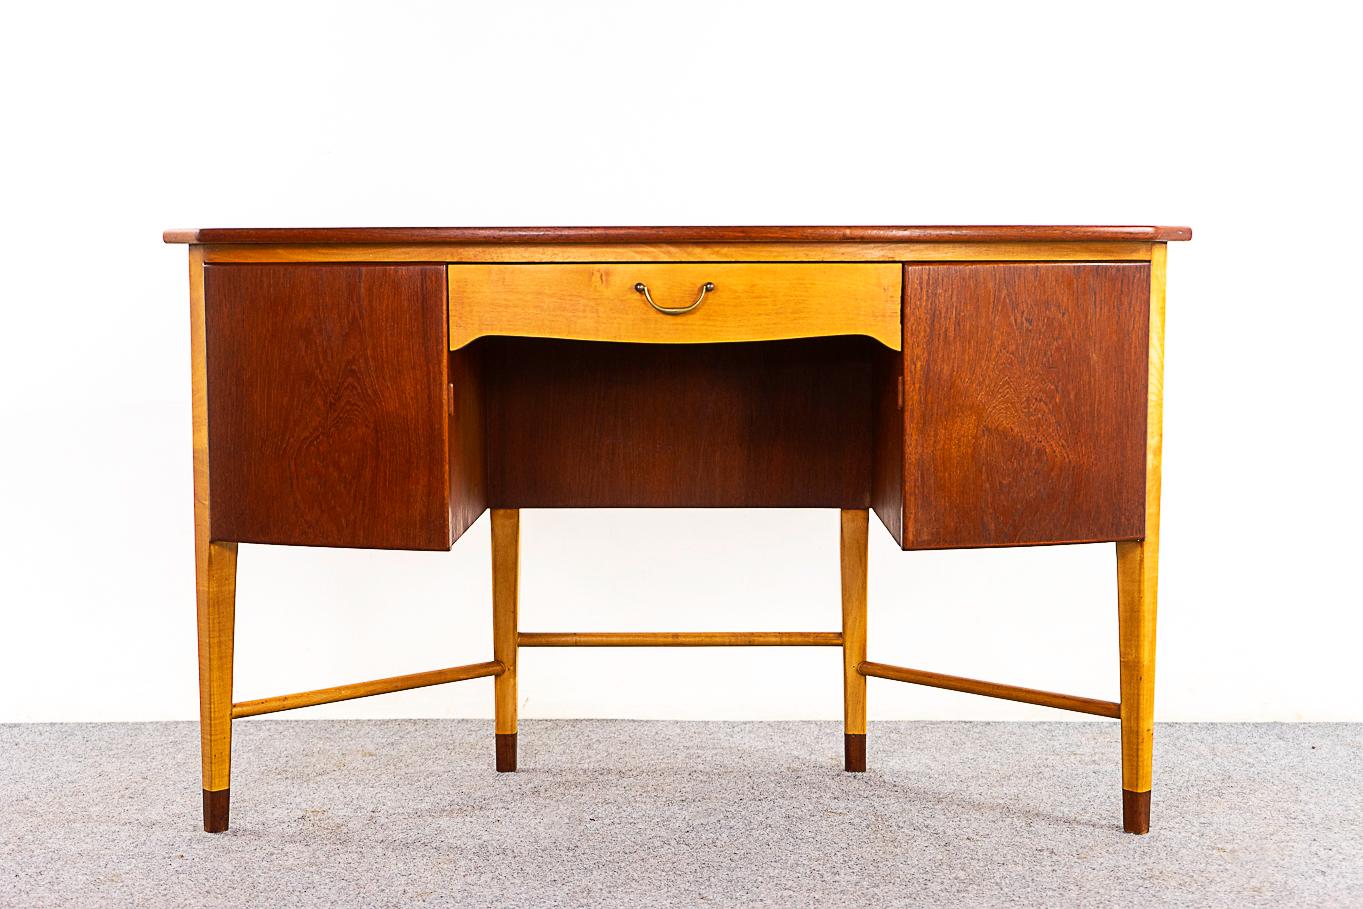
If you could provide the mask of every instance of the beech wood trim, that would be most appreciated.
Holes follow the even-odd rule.
[[[1155,662],[1162,453],[1163,372],[1165,316],[1166,247],[1157,244],[1151,268],[1146,435],[1145,534],[1142,541],[1116,543],[1117,566],[1123,790],[1130,793],[1148,793],[1152,784]],[[1146,833],[1149,825],[1147,798],[1143,816],[1129,808],[1124,822],[1129,832]]]
[[[492,620],[493,657],[506,668],[494,682],[494,732],[498,736],[497,769],[501,771],[515,771],[514,739],[504,740],[499,737],[517,733],[518,713],[517,695],[519,562],[520,542],[520,509],[491,508],[491,553],[493,613]],[[513,743],[509,765],[505,764],[505,741]]]
[[[502,674],[504,666],[496,660],[332,687],[242,702],[232,705],[232,718],[241,718],[400,691]]]
[[[879,226],[649,226],[505,227],[215,228],[164,231],[164,243],[232,243],[236,244],[295,243],[324,244],[369,243],[553,243],[557,244],[762,241],[780,243],[830,242],[962,242],[1116,240],[1155,242],[1191,239],[1190,228],[1175,226],[1007,225]]]
[[[206,322],[203,249],[195,245],[189,249],[191,386],[194,535],[196,606],[200,707],[202,789],[204,793],[204,830],[217,833],[227,830],[231,760],[231,711],[236,581],[238,547],[236,541],[214,541],[211,534],[211,509],[208,431]]]
[[[448,266],[449,341],[452,351],[487,335],[640,343],[703,343],[761,341],[863,334],[894,350],[902,345],[900,322],[902,270],[896,263],[686,263],[482,265],[460,264]],[[708,287],[694,310],[678,315],[659,313],[634,289],[642,282],[661,306],[689,306]]]
[[[205,245],[205,262],[214,263],[364,262],[539,263],[644,262],[689,261],[803,262],[1006,261],[1149,261],[1152,243],[1133,241],[1048,241],[1044,242],[788,243],[703,243],[542,245],[480,244],[389,244]]]
[[[584,633],[522,632],[519,636],[519,646],[524,647],[673,647],[734,646],[841,646],[844,636],[838,632],[625,632]]]
[[[967,693],[981,695],[1112,718],[1120,718],[1120,708],[1118,703],[954,676],[874,662],[862,662],[857,668],[863,675]]]
[[[868,509],[843,509],[840,513],[840,565],[844,678],[844,711],[845,735],[866,735],[866,678],[857,669],[866,660],[867,644],[868,533],[869,514]],[[863,740],[860,766],[855,766],[854,755],[848,753],[845,770],[853,771],[865,770]]]

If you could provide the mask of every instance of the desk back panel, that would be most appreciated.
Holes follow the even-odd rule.
[[[726,344],[656,345],[488,337],[471,345],[481,348],[487,404],[489,504],[495,507],[868,507],[870,490],[872,406],[872,355],[883,346],[861,336]]]
[[[1151,275],[1148,263],[906,264],[903,309],[904,443],[902,545],[907,549],[1023,545],[1140,539],[1144,533],[1146,386]]]
[[[462,444],[450,438],[445,273],[443,265],[210,265],[205,268],[208,429],[214,540],[350,547],[444,550],[462,528],[451,521],[451,456]],[[480,495],[476,477],[463,485],[470,496]],[[463,462],[464,471],[481,470],[481,462]]]

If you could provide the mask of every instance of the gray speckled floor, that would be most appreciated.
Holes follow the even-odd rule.
[[[0,725],[0,906],[148,906],[906,906],[1363,906],[1363,725],[1172,725],[1158,728],[1152,836],[1121,834],[1116,724],[873,723],[866,775],[841,773],[838,724],[523,721],[519,774],[494,774],[489,721],[245,721],[237,723],[231,833],[215,836],[200,833],[196,724]]]

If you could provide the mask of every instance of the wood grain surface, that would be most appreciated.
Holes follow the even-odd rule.
[[[844,679],[845,770],[852,772],[865,771],[866,697],[866,678],[857,668],[866,660],[867,650],[868,530],[869,514],[867,509],[845,509],[840,512],[840,566]]]
[[[648,343],[696,343],[773,340],[862,334],[897,350],[901,343],[900,310],[902,268],[892,263],[690,263],[449,265],[450,344],[457,349],[480,337],[491,335]],[[635,288],[643,283],[658,306],[674,309],[688,306],[698,299],[702,286],[710,287],[694,310],[681,314],[659,313]]]
[[[520,647],[690,647],[739,646],[840,646],[843,642],[842,634],[835,632],[521,632],[518,637]]]
[[[748,242],[744,241],[625,243],[431,243],[211,244],[202,246],[207,263],[397,262],[499,263],[504,264],[664,262],[844,262],[979,261],[1149,261],[1153,243],[1133,240],[1037,241],[836,242]]]
[[[507,227],[213,228],[164,231],[163,240],[168,243],[307,244],[430,243],[614,243],[725,242],[940,242],[1132,240],[1150,242],[1191,239],[1191,229],[1184,227],[1139,226],[991,225],[985,226],[693,226]]]
[[[443,550],[451,545],[449,405],[444,268],[440,266],[212,265],[205,267],[209,430],[213,538],[230,541],[355,547]]]
[[[232,707],[232,718],[243,718],[430,686],[497,675],[504,671],[502,664],[496,661],[485,662],[340,685],[327,688],[287,694],[236,703]]]
[[[490,515],[492,588],[493,659],[504,668],[494,681],[494,723],[496,770],[500,772],[515,772],[517,763],[516,738],[518,719],[517,675],[518,667],[520,516],[518,509],[493,508]]]
[[[1138,539],[1144,534],[1146,389],[1150,270],[1146,264],[1052,264],[906,265],[904,301],[905,422],[903,547],[910,549],[1021,545]]]
[[[870,495],[871,507],[897,543],[904,544],[904,460],[906,427],[903,394],[904,355],[899,351],[879,350],[872,353],[873,376],[872,473]]]
[[[863,675],[955,691],[998,698],[1101,716],[1116,719],[1119,714],[1119,705],[1114,702],[973,679],[875,662],[862,662],[858,669]]]
[[[1124,829],[1137,835],[1149,832],[1153,753],[1156,638],[1162,466],[1166,255],[1164,247],[1159,246],[1152,262],[1150,281],[1147,405],[1145,448],[1145,534],[1140,541],[1119,542],[1116,547],[1117,564]]]
[[[868,507],[871,461],[871,352],[880,345],[862,337],[706,345],[643,345],[488,337],[481,341],[487,397],[489,503],[494,507]]]
[[[458,539],[487,509],[486,416],[481,362],[477,350],[465,349],[449,354],[449,423],[449,503],[452,541]]]
[[[238,547],[235,542],[217,542],[211,531],[213,510],[210,483],[208,411],[208,372],[206,335],[205,270],[201,248],[195,247],[189,253],[192,444],[195,575],[200,715],[203,827],[209,833],[225,832],[229,823],[235,605]]]

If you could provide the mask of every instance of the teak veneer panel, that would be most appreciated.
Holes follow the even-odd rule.
[[[771,340],[863,334],[897,350],[901,342],[900,317],[901,269],[897,264],[855,263],[782,264],[760,263],[633,263],[629,264],[449,265],[450,345],[457,349],[477,338],[489,335],[646,343],[698,343]],[[675,309],[693,304],[703,285],[714,285],[695,309],[684,314],[659,313],[635,289],[637,283],[645,284],[657,305]]]
[[[432,550],[448,550],[454,535],[450,515],[450,449],[444,266],[212,265],[205,267],[208,420],[213,539],[245,542]]]
[[[885,348],[864,337],[839,337],[735,344],[649,345],[512,338],[480,339],[486,392],[489,504],[495,508],[568,507],[867,507],[871,466],[871,352]]]
[[[1050,264],[905,265],[904,304],[904,446],[902,544],[905,548],[951,548],[1140,539],[1145,529],[1145,437],[1150,268],[1147,264]]]

